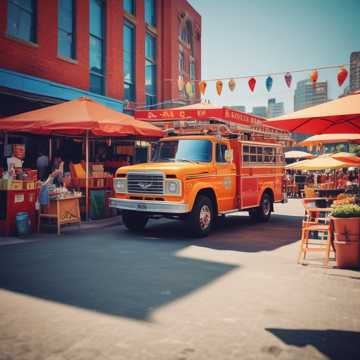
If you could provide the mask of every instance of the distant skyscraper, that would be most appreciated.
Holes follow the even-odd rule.
[[[246,107],[242,105],[237,105],[239,106],[230,106],[231,109],[245,113],[246,111]]]
[[[327,81],[321,82],[317,82],[313,84],[310,79],[306,79],[298,82],[295,90],[294,101],[294,109],[295,111],[299,110],[319,104],[323,103],[328,101],[328,86]]]
[[[253,107],[253,109],[252,114],[258,116],[262,117],[267,118],[267,107],[265,106],[256,106],[258,107]]]
[[[275,98],[272,98],[268,100],[268,104],[267,113],[269,118],[277,117],[283,115],[284,113],[284,103],[282,102],[276,102]]]
[[[356,52],[352,52],[350,58],[350,91],[353,92],[360,90],[360,51]]]

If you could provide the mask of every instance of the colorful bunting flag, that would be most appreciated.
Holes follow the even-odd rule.
[[[233,93],[234,89],[235,91],[236,83],[234,79],[230,79],[228,83],[228,84],[230,91],[232,91]]]
[[[223,82],[221,80],[217,80],[216,83],[216,90],[218,95],[220,96],[222,91],[223,86]]]
[[[289,88],[291,87],[292,77],[292,75],[288,72],[287,72],[284,77],[286,84],[288,87]]]
[[[348,75],[348,71],[343,67],[341,67],[337,75],[337,80],[340,87],[342,86],[346,79]]]
[[[252,78],[249,79],[248,84],[251,91],[252,92],[254,91],[256,83],[256,79],[252,77]]]
[[[266,88],[268,92],[270,92],[273,84],[273,80],[271,76],[268,76],[266,80]]]

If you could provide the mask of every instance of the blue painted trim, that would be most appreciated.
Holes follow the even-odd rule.
[[[88,97],[113,109],[118,111],[123,112],[123,102],[112,98],[100,95],[80,89],[53,82],[40,78],[0,68],[0,86],[12,89],[36,94],[66,100],[72,100],[84,96]]]

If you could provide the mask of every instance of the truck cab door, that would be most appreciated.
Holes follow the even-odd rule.
[[[216,191],[218,199],[218,208],[219,212],[231,210],[237,208],[236,201],[236,167],[233,161],[233,156],[232,151],[229,144],[225,142],[220,142],[216,144],[215,154],[216,172]]]

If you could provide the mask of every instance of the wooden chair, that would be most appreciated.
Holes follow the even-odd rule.
[[[318,216],[314,216],[309,210],[305,208],[305,218],[302,225],[302,231],[300,245],[300,249],[298,257],[298,263],[304,263],[304,261],[308,252],[324,252],[324,261],[323,259],[324,266],[328,266],[329,259],[330,257],[330,253],[333,242],[332,236],[333,232],[332,224],[329,216],[322,217]],[[318,235],[316,239],[311,236],[316,232]]]

